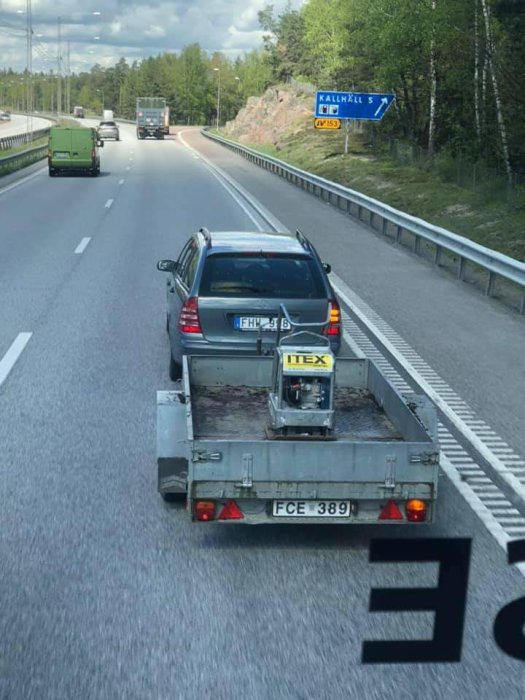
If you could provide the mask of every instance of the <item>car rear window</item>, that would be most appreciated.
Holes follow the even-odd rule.
[[[308,257],[279,255],[275,254],[268,255],[216,254],[207,256],[198,294],[203,297],[221,296],[238,298],[247,297],[256,297],[292,299],[304,298],[311,299],[326,298],[326,291],[321,274],[314,260]]]
[[[98,125],[101,126],[109,126],[114,127],[116,126],[115,122],[102,122]]]

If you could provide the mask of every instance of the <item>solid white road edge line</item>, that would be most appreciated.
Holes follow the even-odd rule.
[[[341,288],[345,284],[334,274],[333,276],[338,294],[341,299],[366,326],[383,347],[393,356],[398,364],[406,371],[456,428],[491,466],[521,499],[525,503],[525,486],[520,482],[491,450],[483,443],[472,429],[468,426],[436,391],[414,366],[398,351],[388,339],[365,315],[348,297]]]
[[[113,199],[108,199],[104,207],[109,209],[112,205],[114,201]]]
[[[462,496],[470,507],[480,519],[489,532],[506,553],[507,547],[507,542],[512,540],[495,518],[493,514],[486,506],[479,497],[461,477],[457,469],[446,455],[441,452],[440,457],[440,467]],[[363,358],[367,357],[346,330],[343,330],[343,337],[353,353],[358,357]],[[516,568],[525,576],[525,563],[516,564]],[[333,286],[337,289],[336,285]]]
[[[473,490],[462,480],[457,470],[443,453],[440,459],[441,467],[470,507],[480,519],[485,527],[501,547],[506,551],[507,542],[511,539]],[[364,357],[363,353],[347,332],[343,331],[343,336],[352,351],[359,357]],[[201,160],[211,167],[207,168],[217,177],[223,174],[221,169],[209,162],[205,157],[201,155]],[[250,195],[250,205],[263,217],[264,207],[257,202],[254,197]],[[277,223],[277,230],[285,231],[289,230],[272,215],[271,222],[274,227]],[[183,140],[182,133],[178,133],[180,140],[185,147],[192,152],[199,153]],[[342,281],[338,279],[333,285],[337,293],[343,297],[345,296],[337,283]],[[241,205],[243,209],[260,230],[263,230],[252,215],[247,212],[245,206]],[[525,577],[525,563],[514,565]],[[238,200],[229,188],[225,187],[237,202]],[[393,347],[390,351],[395,352],[396,359],[399,354]],[[355,304],[348,304],[351,308],[355,310]],[[410,368],[415,374],[419,375],[414,369]],[[444,402],[440,401],[440,408]],[[436,394],[432,389],[431,394]],[[390,345],[385,337],[384,340]]]
[[[33,173],[25,177],[18,180],[10,185],[9,185],[4,188],[0,189],[0,195],[4,194],[28,181],[41,174],[47,169],[47,165]]]
[[[0,361],[0,387],[4,383],[19,357],[30,339],[32,335],[32,332],[21,332],[16,338],[1,360]]]
[[[119,180],[118,184],[120,185],[124,184],[125,180],[124,179],[120,179],[122,180]]]
[[[89,243],[91,239],[90,237],[84,237],[81,241],[80,243],[75,250],[75,254],[82,254]]]

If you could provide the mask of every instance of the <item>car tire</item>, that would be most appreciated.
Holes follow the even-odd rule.
[[[170,355],[169,373],[170,379],[174,382],[182,378],[182,366],[175,362],[172,355]]]
[[[49,168],[49,176],[52,177],[56,176],[56,174],[57,174],[55,169]]]

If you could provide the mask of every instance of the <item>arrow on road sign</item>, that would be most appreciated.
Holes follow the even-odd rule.
[[[379,113],[383,108],[386,105],[388,105],[388,99],[385,97],[382,98],[379,106],[374,114],[374,117],[377,117]]]

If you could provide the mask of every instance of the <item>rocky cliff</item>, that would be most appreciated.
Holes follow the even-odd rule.
[[[279,148],[283,139],[300,131],[313,120],[314,108],[314,94],[308,94],[290,86],[270,87],[262,96],[248,98],[246,106],[240,110],[235,120],[226,123],[223,132],[225,136],[245,144],[272,144]]]

